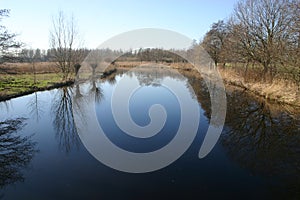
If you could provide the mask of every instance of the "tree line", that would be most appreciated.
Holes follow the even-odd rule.
[[[262,74],[262,80],[270,82],[276,77],[288,78],[294,80],[299,86],[300,78],[300,0],[241,0],[236,5],[232,14],[228,20],[221,20],[212,24],[211,29],[207,32],[202,40],[199,44],[206,50],[214,61],[215,65],[228,66],[233,63],[240,63],[244,64],[244,76],[246,77],[249,70],[249,66],[254,66],[258,72]]]
[[[72,51],[75,55],[78,50],[77,55],[80,54],[80,58],[78,62],[83,61],[83,58],[85,58],[90,54],[89,58],[95,62],[99,62],[103,61],[108,62],[113,62],[108,58],[112,57],[118,57],[118,61],[137,61],[164,62],[168,63],[179,62],[186,62],[186,60],[178,55],[180,50],[169,50],[167,51],[163,49],[159,48],[142,48],[134,50],[123,51],[123,50],[99,49],[80,48],[75,50],[73,48]],[[36,62],[52,62],[56,60],[55,55],[55,49],[47,49],[47,50],[36,48],[38,49],[30,49],[24,48],[16,54],[15,62],[30,62],[33,60]],[[105,61],[104,58],[107,58]]]

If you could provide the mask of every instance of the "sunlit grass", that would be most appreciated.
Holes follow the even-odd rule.
[[[36,81],[34,81],[34,76],[31,74],[5,75],[3,74],[0,75],[0,95],[9,95],[16,94],[24,92],[29,91],[36,88],[45,88],[55,84],[60,83],[62,82],[61,75],[56,73],[48,73],[46,74],[36,74]]]

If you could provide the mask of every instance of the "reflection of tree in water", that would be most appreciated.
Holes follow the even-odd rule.
[[[79,146],[79,140],[74,122],[74,118],[72,106],[72,99],[73,91],[71,88],[67,87],[63,87],[63,88],[58,89],[52,105],[52,109],[54,117],[53,123],[56,131],[56,135],[59,141],[59,145],[65,152],[69,152],[73,146],[73,145],[77,147]]]
[[[82,94],[81,89],[81,84],[75,84],[74,90],[70,87],[65,87],[58,89],[58,90],[53,102],[52,109],[54,117],[53,123],[56,131],[56,135],[59,141],[59,145],[64,151],[68,153],[73,147],[79,147],[80,142],[75,124],[74,117],[75,114],[80,116],[81,119],[84,119],[84,112],[81,112],[80,108],[80,104],[86,104],[90,102],[84,102],[82,97],[86,94]],[[95,101],[100,102],[103,96],[103,92],[101,88],[96,86],[96,79],[92,78],[91,81],[91,87],[89,91],[90,95],[94,93],[95,95]],[[73,109],[75,105],[78,111],[78,112],[74,114]],[[74,98],[74,101],[71,99]]]
[[[150,67],[137,67],[132,70],[125,73],[130,77],[131,77],[134,75],[136,76],[139,81],[139,84],[142,86],[161,86],[161,82],[162,82],[164,78],[169,77],[174,78],[172,79],[184,81],[185,80],[183,76],[178,72],[169,68],[158,67],[156,66],[150,65]]]
[[[79,98],[83,96],[82,95],[80,90],[80,86],[77,82],[75,85],[75,98]]]
[[[13,108],[13,105],[11,101],[3,101],[1,102],[0,103],[0,110],[2,111],[6,110],[6,112],[10,112],[8,111]]]
[[[95,99],[97,103],[98,101],[98,103],[102,100],[103,96],[103,91],[101,87],[96,87],[95,90]]]
[[[32,117],[36,119],[37,123],[41,117],[42,112],[43,114],[43,110],[42,106],[44,102],[39,99],[38,96],[37,92],[35,92],[32,98],[28,101],[28,105],[27,105],[30,110],[30,113]]]
[[[227,102],[228,102],[226,125],[225,126],[225,133],[221,136],[221,140],[228,152],[231,158],[239,163],[243,167],[248,169],[254,174],[279,177],[286,183],[285,187],[294,191],[298,191],[296,195],[300,195],[300,139],[300,117],[294,119],[287,114],[264,101],[260,101],[241,91],[228,92]]]
[[[107,80],[111,85],[115,85],[116,83],[116,74],[114,74],[110,76],[107,78]]]
[[[198,101],[205,112],[205,116],[209,119],[210,119],[211,111],[210,106],[211,108],[211,101],[209,91],[207,86],[204,80],[191,76],[186,75],[188,78],[188,82],[192,87],[193,90],[196,95]]]
[[[153,70],[151,71],[146,71],[142,72],[134,71],[134,73],[137,77],[138,81],[139,79],[139,84],[142,86],[150,86],[150,85],[155,87],[156,86],[161,86],[161,83],[164,77],[166,77],[167,76],[163,76],[162,72],[158,72],[157,70]]]
[[[115,85],[116,81],[116,76],[119,75],[120,75],[126,72],[127,71],[121,70],[117,70],[111,74],[107,76],[102,77],[101,80],[102,82],[106,81],[112,85]],[[94,80],[98,80],[100,79],[95,79],[94,77]]]
[[[12,184],[18,181],[23,181],[24,179],[23,175],[21,172],[22,168],[25,168],[30,162],[36,152],[35,147],[36,143],[31,141],[31,136],[27,137],[22,137],[16,134],[16,132],[23,128],[25,124],[24,123],[25,118],[19,118],[7,120],[3,122],[0,122],[0,189],[4,187],[9,184]]]
[[[283,196],[286,198],[291,198],[300,197],[300,120],[300,116],[291,116],[290,113],[284,112],[282,106],[271,104],[264,100],[260,100],[244,91],[235,88],[231,91],[229,87],[227,90],[227,110],[225,127],[220,139],[225,148],[232,159],[239,163],[240,166],[249,170],[254,174],[258,174],[265,177],[280,178],[284,190],[278,190],[278,187],[273,188],[274,192],[277,192],[279,196],[285,194],[279,194],[280,191],[290,191],[290,196]],[[203,79],[202,80],[188,75],[188,81],[192,87],[202,108],[205,112],[206,117],[210,120],[211,110],[211,101],[207,86]]]
[[[91,86],[90,93],[93,94],[94,92],[95,96],[95,101],[99,103],[102,100],[103,96],[103,91],[101,87],[99,87],[101,86],[97,87],[97,80],[96,78],[92,78],[91,81]],[[107,79],[108,81],[112,79]]]
[[[280,108],[278,109],[264,101],[260,101],[245,92],[236,90],[236,87],[233,92],[227,91],[227,115],[226,119],[225,130],[221,136],[221,141],[231,158],[239,163],[240,166],[246,168],[254,174],[259,174],[264,176],[279,177],[284,181],[285,186],[293,191],[295,196],[295,191],[300,191],[300,127],[300,117],[292,118]],[[188,76],[188,82],[193,88],[198,100],[208,119],[210,119],[211,111],[211,100],[210,95],[215,95],[209,93],[208,88],[209,86],[213,92],[219,92],[218,86],[208,80],[207,85],[203,79]],[[128,71],[127,75],[131,76],[136,75],[141,85],[151,85],[158,82],[167,76],[172,77],[178,77],[167,72],[157,73],[154,71],[148,72],[142,71]]]

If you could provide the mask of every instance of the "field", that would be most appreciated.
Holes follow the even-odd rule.
[[[5,74],[33,74],[33,66],[35,67],[35,70],[37,74],[54,73],[58,73],[59,71],[60,70],[56,67],[55,63],[49,62],[36,62],[35,61],[34,66],[33,63],[5,63],[0,65],[0,75]]]
[[[33,74],[32,65],[31,63],[10,63],[6,64],[2,64],[0,67],[0,100],[6,100],[15,97],[20,96],[31,93],[37,91],[58,87],[66,84],[70,84],[70,82],[63,82],[61,76],[61,75],[53,63],[35,63],[36,75]]]
[[[43,88],[48,87],[56,83],[62,82],[61,81],[61,76],[55,73],[48,73],[46,74],[36,74],[36,81],[34,81],[34,76],[29,74],[6,75],[1,75],[0,80],[0,95],[8,95],[20,92],[24,92],[29,89],[39,88]]]

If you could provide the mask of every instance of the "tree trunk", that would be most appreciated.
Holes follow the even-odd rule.
[[[245,66],[244,75],[244,81],[247,82],[248,82],[248,68],[249,62],[247,62]]]
[[[94,78],[95,74],[95,68],[93,66],[92,71],[92,75]]]
[[[265,84],[267,81],[268,65],[265,63],[263,65],[264,70],[263,68],[263,80]]]
[[[271,66],[270,69],[270,83],[274,82],[273,81],[275,70],[274,71],[274,66]]]
[[[32,64],[33,70],[34,81],[34,85],[36,85],[36,73],[35,64],[33,60]]]

